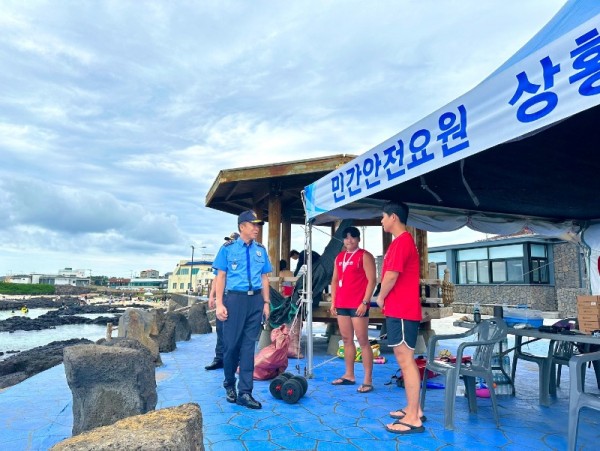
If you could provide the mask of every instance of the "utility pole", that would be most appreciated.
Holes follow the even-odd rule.
[[[191,263],[190,274],[189,291],[190,295],[192,292],[192,278],[194,262],[194,251],[195,249],[193,245],[191,245],[192,252]]]

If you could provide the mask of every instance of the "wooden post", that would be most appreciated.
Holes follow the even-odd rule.
[[[264,221],[264,217],[263,213],[262,208],[255,204],[253,208],[253,210],[256,214],[258,219],[260,219]],[[262,244],[263,242],[263,232],[264,226],[260,226],[258,235],[256,239],[256,241]]]
[[[113,324],[112,322],[108,322],[107,324],[106,335],[106,339],[107,341],[111,341],[112,337]]]
[[[427,235],[427,231],[419,229],[409,226],[407,226],[407,231],[412,235],[416,245],[419,254],[420,260],[420,279],[429,279],[428,268],[428,254]]]
[[[420,259],[420,267],[421,273],[420,277],[423,279],[429,278],[428,257],[428,252],[427,231],[419,229],[416,229],[416,245],[419,253]]]
[[[291,266],[289,254],[291,250],[291,221],[288,214],[282,209],[282,218],[283,218],[281,226],[281,246],[280,250],[281,254],[281,258],[287,260],[287,267],[289,270]]]
[[[382,244],[383,254],[385,255],[393,239],[393,237],[391,233],[385,232],[382,227]]]
[[[276,276],[279,274],[279,268],[281,240],[281,235],[280,231],[281,225],[281,198],[278,192],[274,186],[268,198],[268,221],[269,225],[268,230],[268,252],[271,263],[273,267],[273,275]]]

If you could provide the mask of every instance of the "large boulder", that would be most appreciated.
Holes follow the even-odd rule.
[[[146,346],[142,345],[138,340],[127,338],[121,338],[117,337],[109,340],[103,338],[97,341],[96,344],[106,346],[113,346],[139,350],[145,353],[147,353],[149,358],[153,360],[156,366],[162,366],[162,361],[159,353],[158,360],[159,361],[155,361],[153,356]]]
[[[212,327],[209,321],[207,314],[206,303],[196,303],[191,306],[189,313],[188,318],[192,334],[205,334],[212,333]]]
[[[157,402],[155,371],[154,362],[148,352],[121,347],[112,347],[96,345],[77,345],[65,348],[64,361],[66,377],[73,396],[73,436],[100,426],[112,424],[118,420],[154,410]]]
[[[160,309],[156,311],[157,324],[159,332],[157,339],[158,344],[160,352],[171,352],[176,349],[175,330],[175,324],[172,322],[167,322],[166,318],[166,314],[164,310]]]
[[[175,341],[189,341],[191,338],[191,328],[188,320],[186,316],[182,313],[169,312],[166,318],[167,322],[171,322],[175,324]]]
[[[181,313],[170,312],[166,313],[161,309],[156,311],[157,324],[159,335],[157,340],[158,342],[160,352],[170,352],[176,349],[176,341],[188,341],[191,337],[191,330],[190,325],[186,317]]]
[[[52,342],[46,345],[21,352],[4,360],[0,361],[0,389],[12,386],[32,376],[57,365],[63,362],[63,352],[66,347],[81,344],[92,344],[92,341],[85,339],[71,339],[69,340]]]
[[[149,311],[135,308],[127,308],[119,320],[118,333],[118,338],[124,338],[135,339],[141,343],[151,352],[155,362],[160,361],[159,350],[159,346],[157,340],[159,332],[157,322],[156,310]]]
[[[93,430],[65,440],[54,445],[50,450],[57,451],[90,451],[113,450],[145,450],[204,451],[202,428],[203,424],[201,411],[198,404],[189,403],[179,406],[158,410],[142,415],[133,416],[119,421],[109,426],[100,427]]]

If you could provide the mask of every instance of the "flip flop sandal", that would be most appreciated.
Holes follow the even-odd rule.
[[[343,378],[338,378],[332,382],[332,385],[355,385],[355,381],[353,381]]]
[[[405,423],[398,420],[393,423],[395,425],[397,424],[405,426],[409,428],[410,429],[404,430],[396,430],[386,425],[385,429],[389,432],[397,434],[404,434],[421,433],[425,431],[425,427],[423,426],[416,426]]]
[[[395,415],[391,413],[390,412],[390,417],[398,420],[402,420],[405,416],[406,414],[404,410],[402,409],[398,409],[397,412],[401,412],[402,413],[401,417],[400,415]],[[427,417],[424,415],[420,417],[420,420],[423,422],[427,421]]]
[[[371,384],[361,384],[359,388],[358,387],[357,392],[362,393],[366,393],[370,392],[374,390],[374,386]]]

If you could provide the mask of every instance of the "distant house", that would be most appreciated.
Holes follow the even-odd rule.
[[[140,272],[140,278],[145,279],[153,279],[151,278],[158,279],[159,277],[159,271],[151,269],[147,269]]]
[[[59,275],[37,274],[33,274],[32,277],[32,283],[46,284],[53,285],[65,285],[83,287],[90,286],[91,281],[89,277],[80,277],[73,275]]]
[[[4,281],[8,283],[21,284],[31,284],[32,282],[32,276],[30,275],[11,275],[5,277]]]
[[[123,288],[128,286],[131,279],[127,278],[122,278],[112,277],[108,279],[108,284],[109,288]]]
[[[164,278],[135,278],[131,279],[126,289],[132,290],[145,291],[163,290],[167,289],[167,285],[168,279]]]
[[[213,260],[198,260],[193,261],[181,260],[177,265],[173,272],[168,276],[168,293],[186,293],[191,291],[199,293],[206,292],[213,278],[212,268]]]

